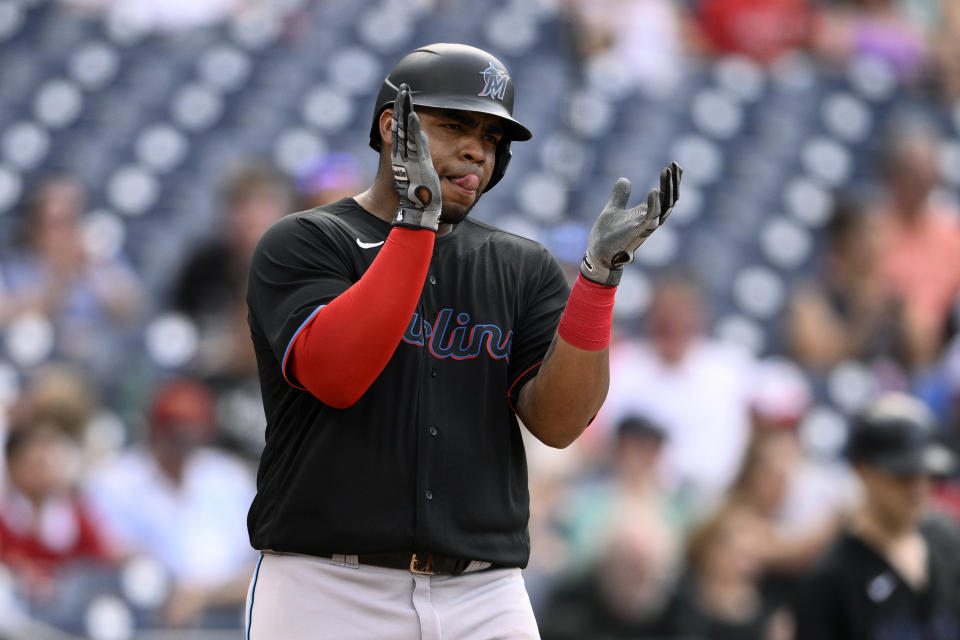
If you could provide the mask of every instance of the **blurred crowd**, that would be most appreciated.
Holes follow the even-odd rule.
[[[890,65],[903,86],[923,90],[951,101],[960,97],[960,72],[956,38],[960,25],[957,4],[948,0],[714,0],[598,0],[565,0],[575,24],[575,41],[579,54],[595,64],[611,64],[625,68],[651,91],[668,90],[680,74],[686,56],[744,55],[764,65],[776,65],[785,55],[800,51],[815,55],[830,64],[841,64],[863,55]]]
[[[796,636],[793,605],[799,583],[848,526],[863,497],[863,482],[844,455],[848,420],[876,394],[907,392],[930,409],[946,446],[960,445],[960,212],[950,200],[937,197],[942,163],[938,123],[903,117],[880,141],[863,190],[835,193],[811,269],[791,284],[784,310],[770,321],[777,340],[759,353],[713,334],[711,299],[683,256],[656,272],[639,322],[618,323],[612,348],[611,388],[604,408],[579,442],[559,453],[529,439],[532,558],[524,574],[544,639],[679,638],[788,640]],[[209,193],[217,213],[157,274],[121,250],[105,250],[104,229],[89,224],[88,192],[78,170],[36,171],[12,213],[16,231],[0,249],[0,335],[11,364],[0,363],[0,431],[4,443],[0,487],[0,638],[61,632],[75,636],[132,637],[133,629],[237,630],[256,554],[247,541],[246,522],[265,425],[243,300],[249,256],[263,231],[283,215],[355,194],[371,179],[369,159],[331,148],[290,171],[258,156],[236,164]],[[734,55],[748,57],[771,74],[789,56],[809,55],[825,73],[866,58],[893,70],[898,90],[937,110],[960,104],[960,2],[940,0],[526,0],[553,8],[567,29],[567,48],[556,55],[576,60],[576,73],[597,74],[668,101],[690,63]],[[171,38],[180,30],[208,28],[257,2],[170,3],[69,0],[57,11],[131,13]],[[921,486],[915,498],[954,526],[960,523],[960,476],[949,473]],[[827,394],[843,402],[827,415],[820,400]],[[454,1],[419,2],[438,13]]]

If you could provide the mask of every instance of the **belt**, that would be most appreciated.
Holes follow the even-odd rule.
[[[386,568],[408,570],[413,573],[432,575],[440,574],[447,575],[459,575],[467,571],[482,570],[494,566],[489,563],[483,563],[431,553],[420,553],[397,552],[393,553],[361,554],[356,557],[359,564]],[[323,556],[332,559],[333,555]]]

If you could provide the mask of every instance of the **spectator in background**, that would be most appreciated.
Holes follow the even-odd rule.
[[[206,447],[213,435],[213,396],[204,385],[188,379],[177,379],[164,384],[156,393],[149,415],[149,446],[132,450],[90,475],[85,491],[112,536],[129,553],[145,553],[160,561],[171,577],[173,587],[164,620],[173,626],[212,619],[217,609],[227,609],[229,622],[236,623],[236,614],[245,597],[254,556],[245,533],[246,511],[255,492],[252,475],[247,467],[228,454]]]
[[[954,335],[949,345],[944,351],[941,368],[944,382],[946,399],[946,407],[943,413],[945,419],[949,421],[950,429],[948,430],[954,444],[960,444],[960,332]]]
[[[102,409],[99,390],[88,377],[77,367],[65,365],[46,365],[31,373],[22,391],[10,408],[9,413],[14,422],[26,419],[54,425],[69,438],[74,445],[71,449],[75,454],[72,465],[78,475],[82,475],[106,456],[114,455],[123,443],[122,425],[97,420]]]
[[[809,384],[797,366],[788,360],[766,359],[760,365],[751,399],[752,429],[751,442],[730,497],[753,509],[763,520],[770,544],[765,545],[765,569],[790,573],[806,566],[821,550],[848,510],[856,493],[854,482],[846,467],[823,455],[814,456],[804,450],[799,433],[812,402]]]
[[[899,297],[881,272],[882,250],[879,223],[860,203],[848,198],[840,198],[826,229],[824,250],[817,265],[816,278],[808,280],[795,288],[791,295],[784,323],[787,351],[798,363],[815,376],[825,376],[834,367],[845,360],[858,360],[895,373],[902,378],[907,363],[903,312]]]
[[[946,527],[942,521],[925,520],[932,477],[950,472],[956,467],[953,453],[936,443],[932,416],[919,401],[903,394],[895,393],[879,397],[852,425],[848,452],[864,490],[864,498],[853,517],[848,530],[840,534],[830,551],[809,574],[800,590],[795,606],[796,640],[881,640],[887,638],[923,638],[927,640],[956,639],[960,625],[960,545],[955,524]]]
[[[171,306],[190,317],[198,326],[199,342],[195,370],[216,392],[219,399],[217,411],[224,438],[238,451],[255,459],[262,448],[265,425],[254,353],[250,342],[245,296],[249,260],[260,237],[271,224],[294,209],[293,191],[287,178],[271,165],[251,162],[230,175],[221,188],[222,226],[211,239],[196,248],[183,265],[173,288]]]
[[[133,272],[120,260],[92,255],[85,246],[82,220],[85,204],[85,190],[79,181],[69,176],[58,176],[43,181],[29,199],[24,220],[23,244],[19,251],[2,261],[0,284],[0,327],[26,314],[40,314],[52,322],[55,333],[55,355],[86,365],[102,380],[114,375],[123,362],[122,337],[142,315],[145,300],[140,282]]]
[[[947,102],[954,102],[960,99],[960,4],[952,0],[940,0],[941,14],[937,29],[933,37],[937,67],[937,79],[941,93]]]
[[[292,211],[293,201],[289,183],[283,175],[272,166],[253,163],[244,166],[228,177],[221,190],[220,199],[222,203],[222,227],[217,229],[212,239],[195,249],[186,261],[174,286],[171,303],[174,309],[184,312],[200,324],[201,329],[219,330],[231,324],[237,308],[243,300],[250,257],[263,232],[275,221]]]
[[[187,32],[200,27],[211,27],[226,20],[244,6],[255,4],[238,0],[205,0],[201,2],[194,2],[190,0],[169,0],[159,3],[148,0],[60,0],[63,4],[78,12],[87,13],[103,13],[120,16],[146,30],[173,33]]]
[[[726,502],[754,518],[755,530],[759,543],[755,551],[761,566],[762,586],[765,601],[773,610],[782,607],[791,601],[801,572],[808,568],[830,542],[840,525],[853,491],[849,477],[828,464],[806,457],[796,432],[810,405],[810,391],[800,372],[787,361],[767,360],[761,364],[752,401],[753,431],[745,458]]]
[[[727,504],[706,518],[692,532],[687,545],[687,573],[666,616],[664,637],[691,640],[705,638],[712,640],[777,640],[789,638],[788,630],[784,628],[783,614],[775,611],[765,599],[759,585],[762,566],[760,555],[764,540],[756,517],[738,505]]]
[[[624,72],[630,88],[636,87],[645,93],[656,95],[669,94],[683,78],[685,45],[689,28],[687,14],[672,0],[565,0],[564,4],[574,27],[575,46],[579,57],[587,65],[612,66]]]
[[[531,498],[528,527],[531,544],[531,556],[522,574],[535,615],[542,612],[547,601],[551,598],[558,580],[562,580],[576,562],[576,555],[571,548],[565,528],[571,500],[571,492],[575,490],[584,472],[585,464],[575,443],[562,451],[546,446],[528,432],[524,432],[524,444],[528,465],[528,478]]]
[[[933,393],[928,389],[920,389],[928,393],[918,395],[935,413],[943,425],[943,440],[956,451],[960,445],[960,334],[957,334],[944,350],[943,357],[937,369],[935,378],[930,386],[934,387]],[[956,522],[960,523],[960,478],[955,474],[934,485],[933,502],[935,508],[949,514]]]
[[[920,80],[929,69],[931,54],[927,36],[922,26],[910,19],[910,15],[898,0],[852,0],[841,4],[826,12],[817,36],[816,47],[819,53],[829,59],[843,61],[859,57],[871,58],[883,62],[893,70],[901,82],[909,84]]]
[[[11,568],[23,587],[29,601],[41,609],[49,604],[55,592],[55,581],[66,572],[78,569],[83,563],[106,563],[116,558],[99,529],[98,523],[78,497],[76,490],[76,444],[59,426],[49,419],[24,413],[13,421],[6,439],[5,452],[8,479],[0,503],[0,561]]]
[[[628,416],[618,424],[616,441],[611,448],[612,464],[610,474],[574,493],[564,527],[569,536],[570,572],[558,586],[544,611],[539,612],[541,633],[545,640],[555,639],[659,637],[661,618],[679,573],[683,515],[662,489],[658,468],[664,433],[658,426],[640,416]]]
[[[626,510],[643,511],[658,529],[666,530],[673,536],[680,536],[691,516],[681,503],[671,497],[664,488],[660,467],[666,434],[662,427],[640,416],[631,414],[620,420],[615,429],[616,434],[610,446],[608,468],[602,470],[599,478],[583,482],[580,488],[567,497],[566,519],[563,526],[569,540],[570,570],[576,572],[596,561],[606,534]]]
[[[678,556],[679,538],[646,510],[626,508],[620,513],[604,535],[596,565],[577,585],[554,602],[555,609],[545,617],[551,618],[551,636],[559,638],[664,638],[663,615],[674,588],[679,567]],[[565,624],[565,634],[560,632],[558,623]]]
[[[821,552],[839,524],[838,514],[830,514],[832,505],[828,503],[814,521],[807,523],[790,522],[790,526],[784,526],[778,521],[802,459],[794,433],[784,428],[774,429],[762,429],[755,431],[739,474],[728,499],[757,517],[758,530],[764,543],[757,553],[766,568],[774,571],[793,572],[801,569]]]
[[[694,509],[702,508],[718,499],[731,483],[740,464],[750,433],[749,395],[755,362],[752,356],[737,346],[708,338],[704,333],[705,315],[702,295],[696,283],[685,274],[668,274],[656,284],[646,316],[646,339],[617,344],[611,354],[612,383],[602,414],[610,425],[632,413],[647,416],[663,428],[666,434],[661,468],[666,489],[679,496]],[[650,393],[650,381],[656,381],[657,393]]]
[[[80,369],[67,365],[48,365],[37,370],[28,380],[25,388],[12,409],[14,416],[29,415],[39,420],[53,423],[76,443],[83,444],[87,434],[88,425],[99,407],[99,401],[96,388]]]
[[[904,302],[905,324],[909,362],[915,370],[922,370],[933,363],[942,349],[946,325],[953,305],[960,291],[960,219],[957,212],[931,201],[931,193],[938,182],[937,141],[935,132],[924,122],[906,121],[897,123],[886,143],[881,174],[886,188],[885,200],[874,211],[880,226],[879,272],[881,277]]]
[[[785,54],[810,47],[818,19],[818,15],[813,4],[807,0],[695,0],[693,13],[701,48],[710,55],[743,54],[762,64],[772,63]]]

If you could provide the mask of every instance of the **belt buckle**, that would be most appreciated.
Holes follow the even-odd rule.
[[[412,553],[409,569],[412,573],[428,575],[434,575],[440,572],[432,568],[433,562],[433,558],[432,554],[420,554],[426,557],[418,557],[418,553]]]

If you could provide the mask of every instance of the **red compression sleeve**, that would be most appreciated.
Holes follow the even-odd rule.
[[[291,370],[298,382],[324,403],[337,408],[347,408],[359,399],[382,371],[392,356],[412,318],[429,268],[435,237],[433,231],[394,228],[368,270],[358,281],[315,314],[295,337],[291,351]]]
[[[616,287],[605,286],[587,280],[582,274],[578,274],[577,279],[572,289],[557,329],[557,334],[570,345],[584,350],[595,351],[601,350],[609,345],[612,325],[612,316]]]

